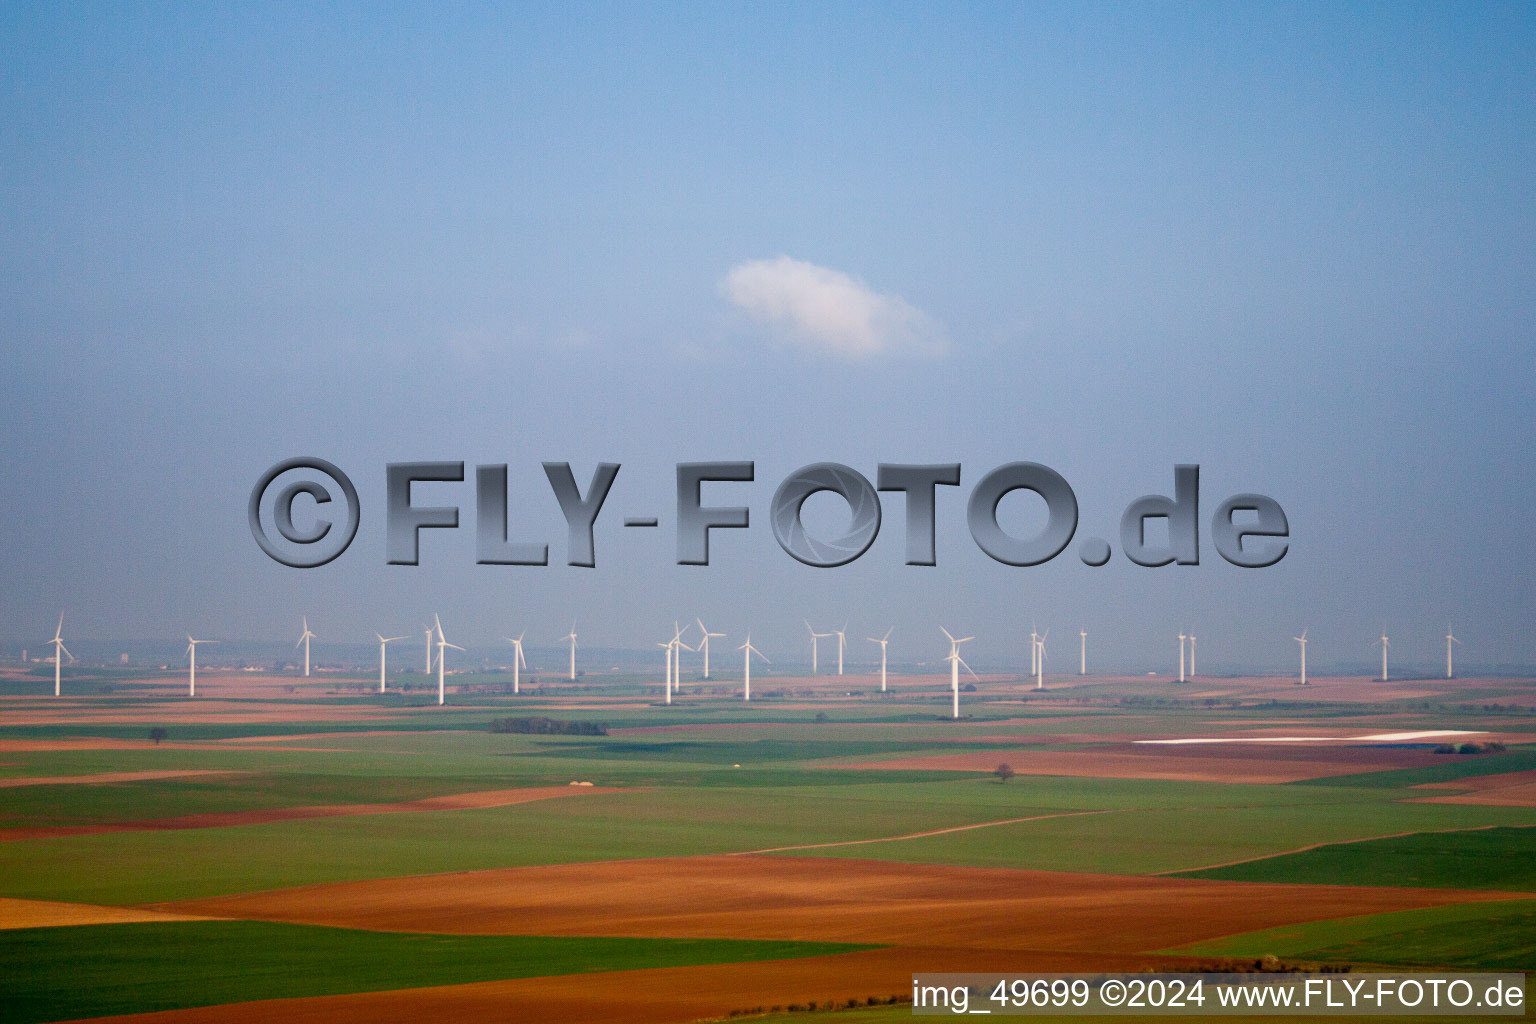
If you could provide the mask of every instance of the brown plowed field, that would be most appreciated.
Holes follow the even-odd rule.
[[[1299,922],[1509,896],[1461,891],[1239,883],[1207,880],[1079,874],[851,860],[765,856],[707,856],[544,866],[329,884],[165,905],[177,912],[373,929],[440,933],[753,938],[903,944],[913,942],[963,948],[1131,953],[1175,947],[1204,939]]]
[[[506,806],[539,800],[586,794],[621,792],[618,788],[588,786],[555,786],[475,792],[393,803],[302,806],[233,812],[217,812],[150,820],[65,826],[43,826],[0,829],[0,842],[117,832],[197,829],[266,824],[292,820],[383,814],[440,811]]]
[[[1422,797],[1413,802],[1499,806],[1536,807],[1536,770],[1481,776],[1476,776],[1436,783],[1423,784],[1413,788],[1421,790],[1464,790],[1453,794]]]

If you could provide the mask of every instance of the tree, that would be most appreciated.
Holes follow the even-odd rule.
[[[168,731],[163,727],[156,726],[149,730],[149,737],[157,746],[168,737]]]
[[[1000,783],[1005,783],[1015,776],[1015,772],[1008,763],[1000,763],[994,771],[994,774],[998,779]]]

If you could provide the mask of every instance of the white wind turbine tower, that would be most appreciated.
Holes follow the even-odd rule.
[[[463,652],[464,648],[447,642],[440,623],[440,619],[435,613],[434,617],[438,639],[436,643],[437,651],[438,695],[438,703],[441,707],[445,702],[444,663],[444,648],[451,648]]]
[[[807,620],[806,625],[811,638],[812,650],[812,675],[818,675],[818,664],[819,638],[834,635],[830,633],[816,633]]]
[[[575,622],[573,621],[570,634],[560,639],[570,641],[569,672],[569,679],[574,682],[576,678],[575,660],[577,640],[577,635],[575,631]]]
[[[1303,634],[1299,637],[1293,637],[1294,640],[1300,644],[1300,664],[1301,668],[1300,685],[1307,685],[1306,668],[1306,658],[1307,630],[1304,629]]]
[[[1038,650],[1039,636],[1037,626],[1032,622],[1031,643],[1031,675],[1038,675],[1039,671],[1038,660]]]
[[[1046,657],[1045,643],[1049,630],[1047,629],[1035,642],[1036,658],[1035,656],[1037,690],[1043,689],[1043,662]]]
[[[407,638],[402,636],[386,638],[381,634],[376,633],[380,646],[380,674],[379,691],[382,695],[386,690],[386,643]]]
[[[681,652],[679,648],[691,651],[697,650],[681,642],[682,629],[675,624],[675,631],[673,639],[665,643],[658,642],[657,646],[666,648],[666,661],[667,675],[666,680],[665,703],[671,705],[673,693],[680,683]]]
[[[672,659],[673,673],[673,688],[674,692],[680,693],[681,675],[681,653],[684,649],[691,653],[698,651],[698,647],[690,647],[681,641],[681,637],[687,628],[678,628],[675,622],[675,633],[673,641],[674,651]]]
[[[700,647],[690,647],[681,642],[681,637],[686,631],[687,627],[680,627],[675,619],[674,624],[674,639],[668,642],[672,645],[672,689],[674,693],[681,693],[681,651],[697,652],[702,647],[703,641],[701,641]]]
[[[1454,637],[1450,624],[1448,622],[1448,631],[1446,635],[1447,647],[1447,668],[1446,679],[1453,678],[1452,645],[1462,643],[1459,639]]]
[[[1192,681],[1196,673],[1195,663],[1196,663],[1196,636],[1190,633],[1189,638],[1189,677]]]
[[[847,623],[846,620],[844,627],[832,632],[838,637],[838,676],[844,675],[844,652],[846,639],[845,634]]]
[[[870,642],[880,644],[882,655],[881,664],[881,692],[887,692],[887,650],[888,638],[895,627],[891,627],[883,637],[879,639],[871,638],[865,638]]]
[[[978,678],[969,665],[964,662],[959,653],[959,645],[974,639],[974,636],[956,639],[942,625],[941,630],[951,642],[951,649],[949,655],[944,659],[951,664],[952,714],[953,719],[959,719],[959,666],[964,665],[973,678]]]
[[[61,666],[63,657],[67,655],[72,662],[76,659],[66,648],[61,638],[63,615],[62,611],[54,638],[48,642],[54,646],[55,682],[54,696],[58,697],[61,693]]]
[[[1179,683],[1185,682],[1185,648],[1186,634],[1178,634],[1179,644]]]
[[[767,663],[771,665],[771,661],[761,654],[750,642],[750,634],[748,634],[746,642],[737,649],[744,651],[744,700],[750,702],[750,671],[751,657],[755,653]]]
[[[307,624],[307,616],[303,620],[303,631],[298,641],[295,646],[303,645],[305,653],[305,662],[304,675],[306,678],[310,676],[310,646],[309,641],[317,636],[311,632]]]
[[[1086,638],[1087,634],[1085,630],[1080,630],[1081,643],[1080,658],[1080,676],[1086,676]]]
[[[710,676],[709,643],[711,637],[725,638],[726,634],[709,632],[700,619],[695,618],[703,635],[699,649],[703,654],[703,679],[708,680]]]
[[[195,640],[189,634],[187,652],[189,656],[189,697],[195,697],[196,662],[195,658],[196,646],[203,643],[213,643],[217,641],[203,640]]]
[[[1385,682],[1388,681],[1388,649],[1390,645],[1388,636],[1384,632],[1380,638],[1380,643],[1382,651],[1382,662],[1381,681]]]
[[[509,643],[513,644],[515,649],[514,660],[514,695],[520,694],[520,667],[527,667],[523,651],[523,638],[526,631],[517,638],[503,638]]]

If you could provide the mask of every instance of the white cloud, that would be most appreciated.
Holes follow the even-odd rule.
[[[853,360],[892,354],[942,355],[949,347],[941,324],[897,295],[878,293],[860,280],[845,273],[781,255],[774,259],[746,261],[732,268],[721,283],[723,295],[755,320],[783,329],[785,339],[818,353]]]

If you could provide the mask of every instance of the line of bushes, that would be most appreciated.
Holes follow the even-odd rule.
[[[1503,743],[1496,741],[1490,741],[1483,743],[1470,742],[1458,744],[1445,743],[1435,747],[1434,754],[1448,754],[1471,755],[1504,752],[1506,748]]]
[[[566,721],[534,716],[530,717],[513,717],[492,719],[490,729],[492,733],[511,734],[597,736],[608,736],[608,727],[606,723],[587,721]]]

